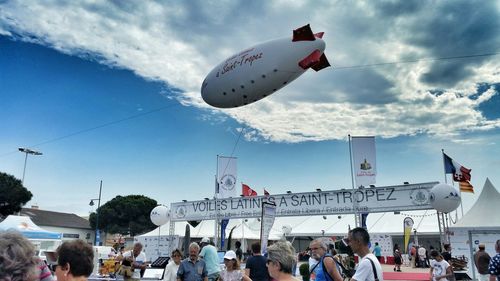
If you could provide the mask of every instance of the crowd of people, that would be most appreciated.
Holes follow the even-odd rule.
[[[268,246],[266,254],[262,255],[260,242],[251,244],[251,255],[247,258],[244,270],[240,268],[244,257],[238,242],[235,249],[224,253],[224,267],[220,266],[217,250],[209,238],[203,238],[199,244],[194,242],[189,245],[189,256],[184,259],[179,248],[172,251],[170,261],[166,267],[163,280],[169,281],[294,281],[298,260],[295,249],[289,241],[279,241]],[[56,249],[57,260],[51,271],[43,261],[36,257],[34,245],[18,232],[7,231],[0,233],[0,281],[53,281],[55,276],[58,281],[86,281],[94,270],[94,251],[91,245],[82,240],[65,241]],[[354,281],[383,281],[383,273],[381,263],[381,252],[377,243],[370,251],[370,236],[365,228],[355,228],[349,231],[347,238],[343,240],[359,258],[356,270],[352,271],[345,268],[328,241],[322,238],[314,239],[309,245],[309,255],[308,269],[312,281],[342,281],[347,277]],[[415,261],[415,266],[430,267],[430,281],[443,281],[454,280],[454,273],[452,263],[451,245],[445,243],[443,253],[431,248],[428,256],[426,248],[416,246],[409,252]],[[477,270],[477,279],[481,281],[500,281],[500,240],[497,240],[495,246],[496,254],[492,257],[486,252],[484,244],[479,244],[473,258],[473,265]],[[140,280],[147,266],[142,244],[136,242],[132,250],[126,251],[122,247],[115,257],[120,269],[127,268],[131,271],[122,278],[126,281],[135,281]],[[397,243],[394,247],[395,264],[394,271],[401,271],[402,257]],[[304,257],[306,253],[300,253]]]

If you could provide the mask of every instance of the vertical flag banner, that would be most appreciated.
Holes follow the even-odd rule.
[[[411,232],[413,228],[414,222],[412,218],[410,217],[406,217],[403,222],[404,230],[404,253],[408,253],[408,249],[410,238]]]
[[[376,173],[377,175],[376,165],[375,137],[351,137],[354,170],[355,176],[356,186],[366,186],[376,183]]]
[[[245,197],[257,196],[257,192],[251,188],[247,185],[246,184],[242,184],[242,195]]]
[[[368,213],[361,213],[361,227],[367,229],[367,216],[370,214]]]
[[[471,177],[471,173],[470,175],[471,169],[466,168],[451,158],[443,152],[444,165],[446,174],[452,174],[454,182],[459,182],[459,187],[461,192],[465,192],[474,193],[473,187],[470,183]]]
[[[268,253],[267,252],[267,248],[269,235],[271,230],[274,223],[276,211],[276,205],[274,204],[264,202],[262,205],[261,231],[261,248],[262,254]]]
[[[221,248],[224,247],[225,241],[225,236],[227,226],[229,222],[229,219],[222,219],[221,222]]]
[[[217,179],[219,192],[218,193],[220,198],[238,197],[239,195],[236,189],[237,171],[237,158],[231,157],[218,156],[217,167]]]

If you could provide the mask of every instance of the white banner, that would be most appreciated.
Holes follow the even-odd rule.
[[[219,194],[218,198],[222,198],[237,197],[239,196],[236,186],[237,178],[237,158],[231,157],[218,156],[217,174],[218,188],[218,194]]]
[[[276,205],[267,203],[264,203],[262,208],[261,229],[261,250],[262,254],[268,253],[267,252],[267,247],[269,235],[275,220],[276,212]]]
[[[351,141],[353,158],[354,172],[356,184],[357,187],[362,186],[368,187],[370,184],[376,184],[376,173],[377,175],[376,164],[375,137],[351,137]]]
[[[277,194],[266,196],[242,197],[221,199],[180,202],[171,204],[171,220],[176,221],[226,219],[247,218],[259,218],[262,213],[262,202],[268,202],[276,204],[276,216],[300,216],[342,214],[353,214],[355,209],[358,213],[365,212],[369,213],[433,209],[429,200],[431,188],[439,182],[426,183],[356,189],[347,189],[331,191],[324,191],[303,193]]]
[[[179,236],[177,235],[172,236],[172,241],[169,235],[163,235],[161,236],[138,236],[134,237],[134,243],[139,242],[143,245],[143,251],[145,252],[147,260],[153,262],[159,257],[170,257],[170,249],[174,249],[179,247]]]
[[[372,253],[376,242],[378,243],[381,248],[381,255],[384,256],[393,256],[393,249],[392,236],[391,236],[387,234],[370,234],[371,249],[370,250]]]

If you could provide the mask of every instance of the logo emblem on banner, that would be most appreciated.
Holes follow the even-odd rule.
[[[416,190],[412,190],[410,194],[410,198],[412,199],[412,203],[416,205],[421,205],[428,204],[429,202],[430,194],[429,196],[429,191],[425,189],[414,189]]]
[[[185,206],[183,205],[176,207],[176,209],[175,214],[177,218],[184,218],[186,215],[187,211]]]
[[[235,187],[236,182],[236,178],[233,175],[227,174],[221,178],[221,187],[226,190],[230,191],[234,189]]]

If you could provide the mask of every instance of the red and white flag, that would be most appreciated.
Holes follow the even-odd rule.
[[[247,185],[242,183],[242,195],[245,197],[253,196],[257,196],[257,192],[251,188]]]

